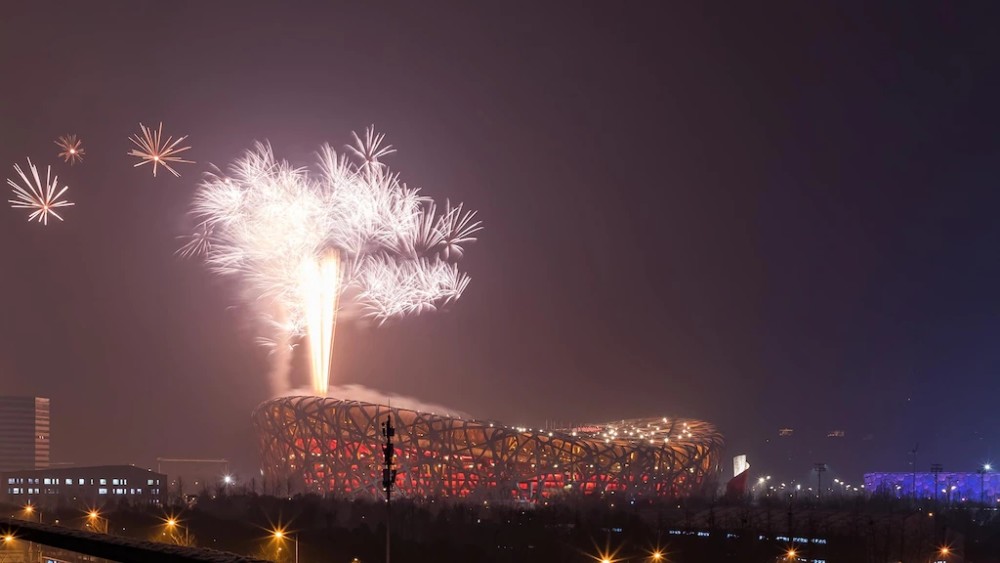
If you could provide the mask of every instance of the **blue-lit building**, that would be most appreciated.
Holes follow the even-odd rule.
[[[994,504],[1000,502],[1000,472],[985,471],[981,472],[942,472],[938,473],[922,472],[903,472],[869,473],[864,474],[865,489],[872,494],[885,494],[900,498],[907,498],[915,496],[922,499],[936,499],[940,501],[953,503],[966,502],[988,502]]]
[[[1,499],[9,504],[37,506],[42,509],[60,507],[97,508],[126,502],[131,505],[164,505],[166,498],[167,476],[151,470],[129,465],[111,465],[107,466],[73,467],[50,469],[12,471],[0,474],[3,485]]]

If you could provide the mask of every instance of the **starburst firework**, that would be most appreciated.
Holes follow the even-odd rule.
[[[270,146],[260,143],[232,165],[230,174],[210,174],[198,189],[191,212],[200,227],[179,253],[186,255],[202,254],[213,271],[242,279],[248,302],[260,307],[283,340],[308,337],[316,392],[326,392],[333,338],[339,309],[354,310],[377,321],[429,311],[459,298],[470,280],[452,261],[462,256],[463,246],[474,241],[481,224],[472,213],[448,203],[440,215],[432,201],[406,185],[379,160],[395,151],[384,143],[384,136],[369,128],[342,154],[325,145],[321,150],[317,173],[276,159]]]
[[[8,178],[7,182],[12,188],[16,199],[8,200],[12,208],[33,210],[28,216],[29,221],[36,220],[46,226],[48,217],[50,214],[61,221],[64,220],[55,209],[62,207],[73,206],[74,203],[61,199],[69,187],[67,185],[57,191],[58,183],[58,176],[51,176],[51,167],[47,167],[44,184],[41,180],[36,167],[28,158],[28,167],[30,175],[25,173],[16,163],[13,168],[21,180],[22,184]]]
[[[82,162],[85,151],[82,146],[82,141],[79,140],[75,134],[60,136],[54,143],[63,150],[57,155],[66,162],[71,164],[71,166],[77,163]]]
[[[193,161],[183,159],[177,155],[190,149],[190,146],[177,146],[187,138],[187,136],[180,137],[175,140],[169,135],[164,142],[162,136],[162,121],[156,131],[139,123],[141,133],[128,138],[137,147],[129,151],[128,155],[139,158],[141,162],[135,163],[134,168],[147,164],[152,163],[153,176],[156,177],[158,166],[162,166],[172,173],[175,177],[181,176],[169,163],[193,163]]]

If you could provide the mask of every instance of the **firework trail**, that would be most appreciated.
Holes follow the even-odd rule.
[[[46,226],[48,217],[50,214],[61,221],[64,220],[55,209],[71,206],[75,204],[61,198],[69,188],[65,186],[58,190],[58,176],[51,176],[51,167],[47,167],[44,184],[41,180],[36,167],[28,158],[28,167],[30,175],[25,173],[16,163],[13,168],[20,178],[21,184],[12,179],[8,178],[7,183],[11,187],[16,199],[8,200],[12,208],[33,210],[28,217],[29,221],[36,220]]]
[[[152,173],[155,178],[158,166],[163,166],[177,178],[181,175],[168,163],[193,163],[193,161],[183,159],[177,155],[190,149],[190,146],[177,147],[187,136],[180,137],[175,140],[169,136],[163,142],[162,135],[162,121],[156,131],[140,123],[141,137],[138,133],[128,139],[137,147],[129,151],[128,155],[136,157],[141,160],[133,166],[137,167],[152,163]]]
[[[85,151],[82,147],[82,141],[79,140],[76,135],[65,135],[60,137],[54,143],[63,150],[57,155],[72,166],[77,163],[82,162]]]
[[[318,171],[296,167],[275,158],[270,145],[259,144],[231,165],[229,173],[210,174],[196,192],[191,212],[199,226],[179,252],[185,256],[202,255],[212,271],[242,280],[248,302],[261,309],[277,337],[262,340],[280,347],[280,354],[290,351],[290,343],[303,338],[308,342],[314,392],[326,394],[337,318],[342,308],[356,308],[378,322],[432,310],[459,298],[470,280],[455,264],[481,227],[475,212],[447,203],[440,213],[432,201],[407,186],[380,161],[396,151],[371,127],[341,154],[327,145],[320,149]]]

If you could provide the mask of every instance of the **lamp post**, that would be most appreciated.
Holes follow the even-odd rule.
[[[30,504],[26,504],[24,508],[24,512],[30,517],[36,510],[34,506]],[[42,513],[40,509],[37,509],[38,513],[38,522],[42,524]]]
[[[981,483],[980,492],[980,503],[985,505],[985,494],[984,492],[985,476],[991,469],[991,465],[988,463],[982,466],[977,472],[980,476],[980,485]]]
[[[97,533],[102,533],[106,534],[108,531],[108,519],[102,518],[98,510],[94,509],[89,511],[87,515],[88,525],[91,529]]]
[[[943,468],[942,464],[936,463],[931,464],[930,470],[934,477],[934,496],[933,498],[935,503],[937,502],[939,489],[938,487],[939,479],[939,475],[943,472]]]
[[[822,475],[827,469],[826,463],[818,462],[813,465],[817,474],[817,487],[818,499],[822,501],[822,489],[821,482]]]
[[[273,531],[273,537],[281,543],[285,538],[290,536],[294,543],[295,563],[299,563],[299,556],[298,539],[297,534],[290,535],[280,529]]]

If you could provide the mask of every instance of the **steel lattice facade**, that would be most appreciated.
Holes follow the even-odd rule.
[[[380,424],[390,415],[397,430],[396,444],[399,492],[404,496],[518,499],[537,499],[616,492],[636,497],[689,495],[703,486],[707,478],[717,473],[724,439],[712,424],[696,420],[669,418],[635,419],[549,431],[538,431],[504,426],[494,422],[471,420],[356,401],[304,396],[273,399],[259,405],[253,414],[266,479],[308,491],[352,497],[380,497],[381,491],[382,436]]]

